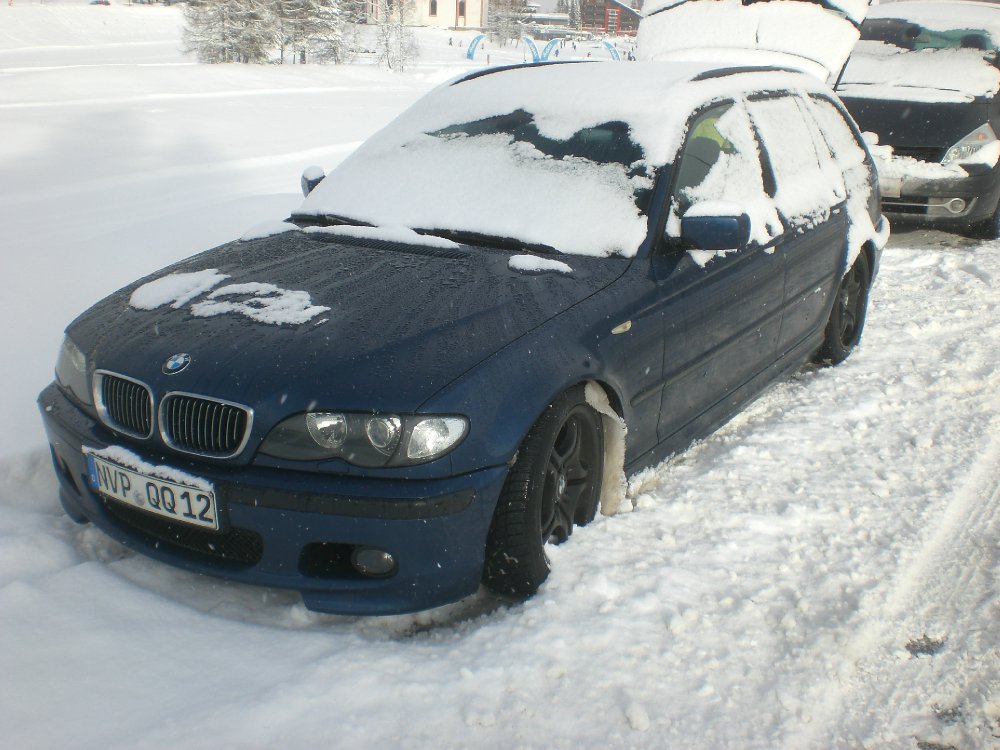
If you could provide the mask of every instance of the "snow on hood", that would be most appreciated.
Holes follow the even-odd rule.
[[[861,41],[858,45],[837,88],[842,96],[927,102],[968,102],[977,97],[993,96],[1000,86],[1000,72],[976,50],[964,49],[939,49],[905,50],[881,42]]]
[[[638,58],[645,60],[711,60],[794,67],[826,81],[835,81],[859,37],[859,26],[868,11],[868,0],[834,0],[826,3],[794,0],[764,0],[745,5],[739,0],[653,0],[646,4],[638,35]]]
[[[495,71],[437,88],[364,144],[312,191],[295,215],[344,217],[377,226],[452,230],[508,238],[528,244],[545,245],[563,253],[594,256],[634,256],[647,235],[647,217],[642,205],[657,168],[672,162],[691,111],[707,101],[759,89],[820,87],[795,73],[761,73],[693,79],[720,66],[716,63],[563,63]],[[507,131],[499,132],[489,118],[508,118]],[[618,155],[607,158],[602,142]]]

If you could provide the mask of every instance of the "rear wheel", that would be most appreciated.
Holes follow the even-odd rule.
[[[824,341],[815,358],[818,363],[835,365],[845,360],[859,342],[865,321],[871,277],[871,272],[867,254],[863,249],[849,271],[842,279],[825,332]]]
[[[488,536],[483,581],[488,587],[501,594],[524,598],[533,595],[549,574],[549,564],[543,548],[546,543],[560,544],[569,537],[575,525],[584,525],[595,517],[603,476],[604,444],[601,416],[586,403],[582,386],[565,393],[546,409],[523,441],[501,493]]]

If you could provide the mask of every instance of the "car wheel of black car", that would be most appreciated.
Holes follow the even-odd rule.
[[[488,587],[501,594],[525,598],[535,593],[549,573],[549,564],[543,548],[546,543],[559,544],[567,539],[576,525],[584,525],[594,518],[599,501],[603,475],[604,443],[601,416],[586,403],[582,386],[565,393],[546,409],[524,439],[500,496],[488,535],[483,580]]]
[[[865,320],[871,277],[870,269],[867,253],[862,251],[849,271],[842,279],[825,332],[824,341],[815,358],[818,363],[835,365],[845,360],[860,340]]]

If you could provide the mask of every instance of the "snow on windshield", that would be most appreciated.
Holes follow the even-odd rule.
[[[942,32],[949,32],[955,30],[984,30],[995,40],[1000,40],[1000,7],[992,6],[982,3],[954,2],[930,2],[922,1],[890,3],[873,8],[868,15],[868,19],[900,19],[913,22],[927,29]]]
[[[593,256],[634,255],[648,233],[645,207],[656,168],[672,161],[691,111],[708,100],[739,94],[748,88],[802,87],[802,76],[769,74],[689,80],[711,67],[704,64],[651,64],[579,63],[523,68],[493,73],[435,90],[358,149],[308,196],[298,214],[343,217],[374,225],[495,236],[568,253]]]
[[[994,95],[1000,86],[1000,71],[982,56],[980,51],[972,49],[935,49],[905,50],[887,43],[863,40],[859,43],[844,73],[838,92],[844,96],[911,101],[952,102],[969,102],[975,98]]]

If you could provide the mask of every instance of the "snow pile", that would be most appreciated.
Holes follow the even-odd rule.
[[[531,255],[514,255],[509,259],[508,266],[511,270],[533,274],[550,272],[554,272],[568,275],[573,273],[572,267],[563,262],[548,258],[543,258]]]
[[[197,317],[208,317],[229,313],[240,314],[254,321],[274,325],[300,325],[331,309],[325,306],[313,305],[309,292],[283,289],[271,283],[250,282],[223,286],[212,292],[206,299],[191,306],[191,313]]]
[[[285,221],[272,221],[259,223],[240,236],[240,241],[249,241],[266,238],[287,232],[299,230],[299,227],[292,223]]]
[[[324,234],[351,238],[372,240],[447,249],[458,248],[460,244],[446,238],[418,233],[404,226],[391,226],[368,227],[344,225],[340,226],[321,226],[307,227],[304,231],[308,234]]]
[[[331,308],[313,305],[309,292],[283,289],[269,283],[250,282],[223,286],[214,290],[203,300],[191,305],[190,310],[195,317],[208,317],[229,313],[239,314],[257,322],[275,325],[296,325],[304,323]],[[210,291],[229,276],[213,268],[202,271],[170,274],[146,283],[136,289],[130,297],[130,306],[139,310],[153,310],[168,305],[177,310],[201,295]]]
[[[201,271],[184,273],[172,273],[141,285],[130,296],[129,306],[139,310],[153,310],[166,305],[179,309],[196,297],[210,290],[230,276],[215,269],[206,269]]]

